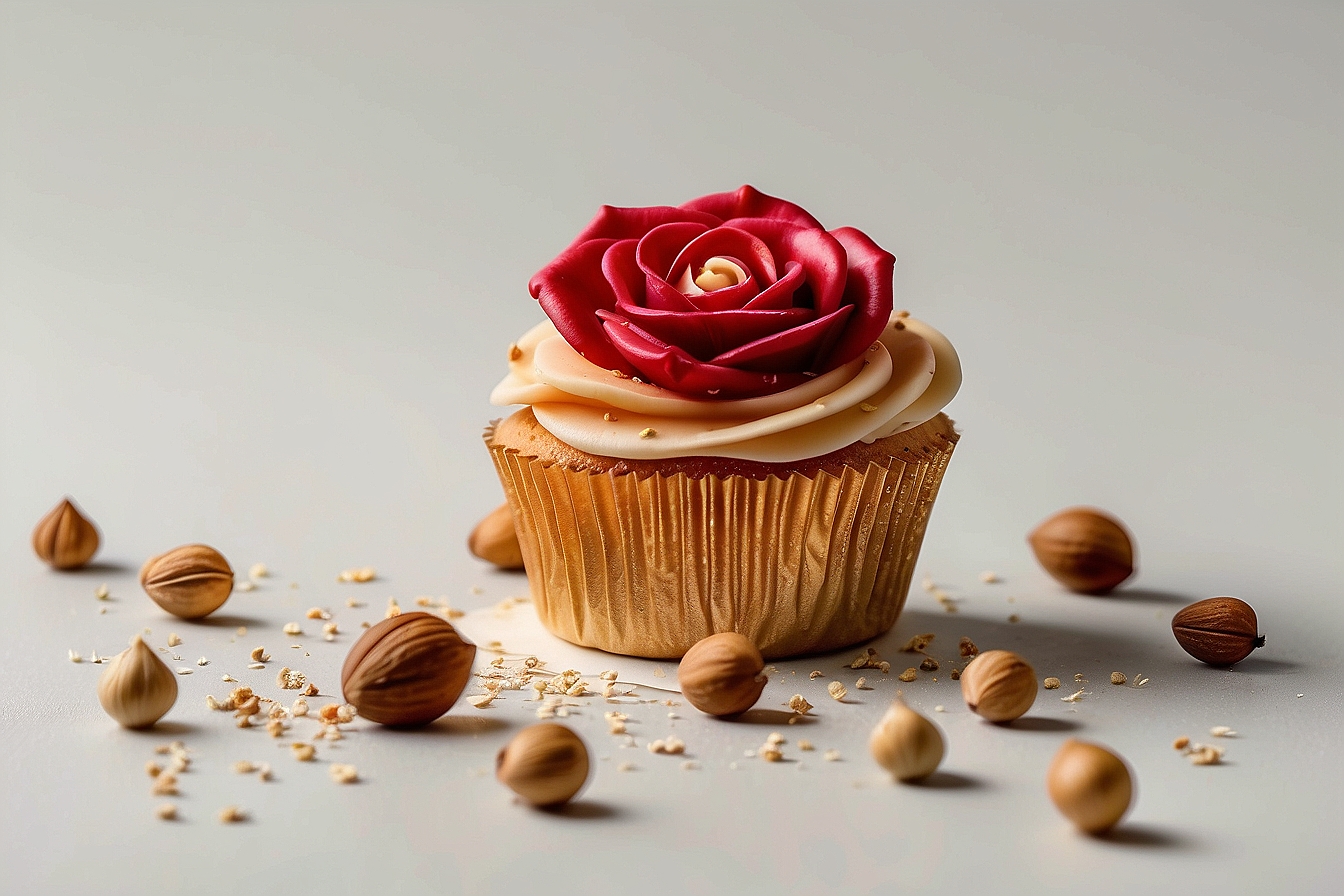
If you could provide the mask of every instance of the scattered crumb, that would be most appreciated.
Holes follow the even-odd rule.
[[[780,762],[783,758],[783,754],[776,746],[769,743],[760,746],[755,753],[756,756],[768,762]],[[750,750],[747,754],[750,755]]]
[[[473,706],[477,708],[483,708],[490,705],[497,695],[495,692],[470,696],[467,701]]]
[[[1050,690],[1061,688],[1061,682],[1059,678],[1051,676],[1044,679],[1043,686],[1045,689]]]
[[[312,607],[305,614],[307,619],[322,620],[331,619],[331,613],[323,608],[317,607]]]
[[[1150,679],[1139,674],[1136,674],[1131,682],[1131,686],[1137,688],[1142,687],[1149,683]]]
[[[640,431],[639,436],[642,439],[649,439],[656,436],[657,432],[654,428],[646,427]]]
[[[203,656],[197,660],[197,666],[204,666],[209,664],[209,660]]]
[[[337,582],[344,582],[365,583],[371,581],[376,578],[376,570],[372,567],[362,567],[344,570],[337,577]]]
[[[790,699],[788,705],[790,709],[799,714],[805,714],[810,711],[813,707],[801,694],[795,694]]]
[[[329,773],[333,781],[340,784],[350,784],[358,781],[358,774],[355,765],[335,763],[329,767]]]
[[[1061,698],[1062,702],[1075,703],[1079,702],[1088,692],[1084,689],[1079,689],[1071,695]]]
[[[315,684],[310,681],[303,690],[303,694],[306,696],[316,696],[319,694],[319,690]]]
[[[817,678],[822,677],[823,672],[819,670],[814,670],[809,673],[809,680],[814,680]]]
[[[348,597],[345,602],[345,605],[350,608],[357,608],[363,606],[363,605],[353,597]]]
[[[856,682],[855,687],[859,690],[872,690],[873,688],[867,684],[867,681],[865,677],[859,677]]]
[[[278,738],[284,735],[285,725],[281,718],[270,718],[266,724],[266,729],[269,736],[273,738]]]
[[[1117,671],[1110,674],[1110,682],[1114,685],[1122,685],[1126,683],[1127,679],[1126,674]]]
[[[169,633],[167,640],[168,647],[174,647],[179,646],[182,642],[180,636],[175,633]]]
[[[151,794],[158,796],[178,796],[176,775],[169,771],[163,771],[154,780],[151,789]]]
[[[250,579],[259,579],[269,577],[269,571],[267,567],[264,563],[255,563],[249,568],[248,575]]]
[[[226,824],[230,824],[245,821],[247,817],[244,811],[238,807],[230,805],[223,808],[219,813],[218,817],[220,822]]]
[[[178,816],[178,811],[176,805],[169,803],[164,803],[155,808],[155,813],[156,817],[162,820],[169,821],[176,820]]]
[[[1011,624],[1016,624],[1020,622],[1020,616],[1016,613],[1008,615],[1007,621]]]
[[[979,654],[979,649],[969,637],[962,637],[959,641],[958,648],[960,656],[964,658],[974,657]]]
[[[290,636],[298,636],[303,634],[302,628],[300,624],[295,622],[289,622],[291,623],[286,623],[282,629],[283,634]]]
[[[800,739],[797,745],[800,751],[813,751],[815,748],[810,740]]]
[[[265,669],[265,664],[261,662],[256,662],[248,664],[247,668],[253,670],[258,670]]]
[[[1225,753],[1224,748],[1208,745],[1193,744],[1189,749],[1188,754],[1192,765],[1213,765],[1220,764]]]
[[[291,746],[292,753],[295,759],[302,762],[306,762],[313,761],[316,755],[316,750],[311,744],[303,743],[292,743]]]
[[[1001,581],[1000,577],[993,571],[985,570],[987,571],[982,572],[979,577],[981,582],[986,583],[997,583]]]
[[[102,583],[95,591],[95,596],[97,600],[103,601],[108,600],[110,593],[107,583]]]
[[[914,635],[905,645],[899,649],[903,652],[921,652],[927,648],[930,643],[934,640],[935,635],[931,633]]]
[[[264,651],[264,647],[259,646],[250,651],[250,658],[255,663],[263,663],[270,660],[270,655]]]
[[[157,763],[151,760],[146,762],[145,766],[145,770],[148,776],[155,779],[162,771],[162,767]]]
[[[393,618],[401,614],[401,608],[395,598],[389,597],[388,607],[385,613],[385,618]]]
[[[684,771],[698,770],[700,767],[699,763],[693,760],[687,760],[682,762],[680,767]]]
[[[935,712],[945,712],[944,706],[940,704],[935,706],[934,709]]]
[[[80,654],[72,649],[68,651],[68,655],[70,662],[75,663],[82,663],[82,658]]]
[[[255,771],[257,767],[254,763],[248,760],[239,760],[234,763],[232,768],[235,773],[242,774],[249,774]]]
[[[235,590],[242,592],[250,592],[255,590],[257,586],[253,581],[243,581],[236,585]]]
[[[176,670],[177,674],[182,675],[188,675],[192,674],[194,670],[187,668],[183,667]]]
[[[921,662],[919,668],[920,670],[928,672],[936,671],[939,669],[939,665],[937,661],[931,657],[925,657]]]
[[[271,766],[267,763],[261,763],[258,767],[258,779],[263,782],[269,782],[272,778],[272,773]]]
[[[1074,674],[1073,679],[1076,682],[1088,683],[1088,680],[1085,678],[1083,673],[1079,672]]]
[[[323,625],[323,638],[327,641],[333,641],[336,635],[339,633],[338,624],[334,622],[329,622]]]
[[[914,667],[909,667],[899,674],[898,679],[904,682],[912,682],[916,680],[917,676],[917,669]]]
[[[1190,737],[1182,735],[1175,739],[1172,744],[1173,749],[1178,750],[1183,750],[1189,746],[1190,742]]]
[[[617,767],[617,772],[628,772],[636,770],[637,766],[633,762],[625,761],[620,763]]]
[[[659,754],[678,755],[684,753],[685,749],[685,744],[678,738],[674,736],[670,736],[667,738],[652,741],[647,744],[647,748],[650,753]]]
[[[306,716],[309,711],[309,706],[306,700],[301,697],[295,700],[291,707],[290,712],[292,716],[299,717]]]
[[[960,679],[961,675],[961,670],[953,669],[949,674],[950,678],[955,681]]]
[[[840,761],[841,757],[840,751],[836,749],[828,749],[823,755],[823,759],[828,762],[833,762]]]
[[[280,670],[277,676],[277,685],[283,689],[288,690],[299,690],[304,688],[307,682],[306,677],[303,673],[285,667]]]
[[[837,681],[832,681],[827,688],[828,693],[835,701],[843,701],[847,694],[847,690],[841,682]]]
[[[1215,726],[1210,729],[1210,734],[1215,737],[1232,738],[1237,736],[1237,732],[1227,726]]]

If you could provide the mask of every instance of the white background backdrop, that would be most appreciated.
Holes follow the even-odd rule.
[[[550,890],[924,891],[996,881],[996,889],[1130,891],[1160,875],[1167,889],[1323,891],[1342,869],[1327,815],[1344,795],[1338,762],[1344,443],[1341,285],[1344,233],[1344,14],[1331,4],[895,5],[733,5],[89,4],[6,3],[0,10],[0,571],[3,781],[5,891],[229,891],[253,884],[452,893],[542,882]],[[863,738],[893,689],[886,684],[854,706],[824,706],[808,737],[846,757],[770,766],[742,758],[771,728],[666,719],[666,707],[642,707],[640,741],[676,730],[702,768],[638,751],[631,774],[593,705],[573,719],[593,745],[597,772],[583,810],[556,818],[515,807],[488,775],[494,752],[531,713],[519,700],[488,714],[465,705],[421,736],[362,730],[339,747],[367,780],[346,790],[289,763],[273,786],[237,779],[228,763],[272,748],[201,708],[215,669],[185,679],[172,730],[200,753],[175,826],[155,822],[140,765],[167,736],[117,731],[92,699],[97,666],[68,664],[67,649],[114,654],[140,627],[181,631],[190,655],[243,656],[234,625],[278,646],[280,624],[356,593],[376,619],[388,597],[445,596],[465,609],[526,592],[522,578],[489,572],[461,548],[469,529],[502,495],[479,437],[508,343],[540,317],[525,284],[603,204],[669,204],[748,183],[801,204],[829,226],[856,225],[897,255],[896,302],[943,330],[961,352],[967,381],[949,411],[964,432],[929,529],[920,568],[963,599],[953,618],[917,588],[897,635],[926,630],[1022,648],[1045,674],[1089,673],[1097,693],[1072,708],[1042,692],[1037,729],[1002,732],[967,716],[950,681],[910,689],[916,705],[946,704],[949,786],[913,790],[886,785],[864,755]],[[1110,508],[1137,533],[1141,573],[1128,593],[1103,601],[1063,596],[1032,564],[1024,533],[1055,508],[1084,501]],[[1141,793],[1127,828],[1106,842],[1074,837],[1043,797],[1042,772],[1068,733],[1110,742],[1135,766]],[[134,585],[143,558],[196,539],[216,545],[240,568],[265,560],[278,577],[227,605],[222,626],[171,624]],[[1186,601],[1229,592],[1256,605],[1270,645],[1231,674],[1197,668],[1171,642],[1166,620]],[[75,496],[104,530],[100,567],[72,576],[47,572],[28,549],[30,527],[64,493]],[[1220,723],[1237,728],[1226,767],[1191,769],[1168,745]],[[333,685],[349,637],[307,660]],[[1108,691],[1111,666],[1153,676],[1145,690]],[[341,591],[334,572],[368,563],[380,582]],[[223,803],[244,804],[253,820],[223,829],[212,818]],[[777,703],[808,684],[803,676],[766,692]],[[114,591],[104,616],[91,595],[101,581]],[[988,567],[1008,580],[992,589],[976,579]]]

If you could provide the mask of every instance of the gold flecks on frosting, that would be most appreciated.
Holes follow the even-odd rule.
[[[508,353],[508,357],[511,362],[520,360],[523,356],[523,352],[517,343],[513,343],[509,346]]]
[[[647,439],[655,437],[657,434],[656,430],[650,427],[646,427],[640,431],[639,436],[642,439]]]

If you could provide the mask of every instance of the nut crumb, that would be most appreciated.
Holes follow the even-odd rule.
[[[683,771],[687,771],[698,770],[700,767],[699,763],[693,760],[687,760],[682,762],[680,766]]]
[[[909,667],[899,674],[898,679],[903,682],[912,682],[916,680],[918,673],[916,667]]]
[[[640,431],[639,436],[642,439],[649,439],[654,437],[657,435],[657,431],[651,427],[646,427]]]
[[[637,767],[634,762],[625,761],[620,763],[617,767],[617,772],[627,772],[634,771]]]
[[[259,646],[253,649],[250,653],[251,660],[255,663],[264,663],[270,659],[270,655],[265,652],[264,647]]]
[[[110,593],[107,583],[102,583],[95,591],[95,599],[102,601],[108,600]]]
[[[301,697],[295,700],[290,710],[291,715],[298,717],[306,716],[309,711],[309,706],[306,700]]]
[[[783,735],[778,732],[773,732],[768,735],[766,742],[774,747],[787,742]]]
[[[867,681],[865,677],[859,677],[855,684],[856,689],[861,690],[872,690],[873,688],[867,684]]]
[[[813,707],[801,694],[795,694],[790,699],[788,704],[789,708],[800,715],[808,713]]]
[[[980,581],[984,583],[997,583],[1001,581],[1000,577],[995,572],[987,570],[980,573]]]
[[[925,657],[920,664],[919,669],[923,671],[930,672],[936,671],[939,669],[939,665],[937,661],[931,657]]]
[[[388,607],[385,613],[385,618],[389,619],[401,615],[401,608],[395,598],[389,598]]]
[[[197,660],[197,666],[204,666],[209,664],[209,660],[203,656]]]
[[[1222,759],[1225,754],[1225,750],[1219,747],[1208,745],[1195,744],[1190,747],[1189,756],[1192,764],[1201,766],[1221,764]]]
[[[182,644],[182,639],[175,633],[169,633],[167,640],[168,647],[175,647]]]
[[[333,781],[340,784],[350,784],[358,781],[358,774],[355,765],[335,763],[329,767],[329,773]]]
[[[182,667],[176,670],[178,675],[188,675],[192,674],[194,670],[190,668]]]
[[[756,752],[757,757],[769,762],[778,762],[783,760],[783,753],[775,746],[768,743],[762,745]]]
[[[75,663],[82,663],[82,658],[80,654],[72,649],[68,651],[69,661]]]
[[[178,796],[176,775],[169,771],[163,771],[155,778],[151,788],[151,794],[158,796]]]
[[[305,696],[319,696],[319,690],[315,684],[309,681],[306,688],[302,689]]]
[[[1075,703],[1079,702],[1088,692],[1084,689],[1080,689],[1068,696],[1060,698],[1062,702]]]
[[[817,678],[822,677],[823,672],[819,670],[814,670],[809,673],[809,680],[814,680]]]
[[[246,813],[238,807],[230,805],[223,808],[219,813],[218,818],[221,823],[228,824],[243,822],[247,819]]]
[[[311,744],[303,743],[292,743],[291,746],[292,753],[295,759],[301,762],[306,762],[313,761],[316,755],[316,750]]]
[[[304,688],[307,683],[306,676],[302,673],[284,666],[277,675],[277,685],[283,689],[288,690],[299,690]]]
[[[800,739],[797,745],[800,751],[813,751],[815,748],[810,740]]]
[[[253,581],[244,581],[239,583],[235,586],[235,590],[242,592],[250,592],[255,590],[257,586]]]
[[[266,565],[260,562],[254,564],[249,568],[248,573],[249,578],[254,580],[268,577],[270,573]]]
[[[914,635],[905,645],[899,649],[903,652],[923,652],[936,637],[933,633]]]
[[[969,637],[962,637],[959,641],[958,648],[960,656],[964,658],[974,657],[978,655],[979,649]]]
[[[282,629],[283,634],[293,637],[294,636],[298,636],[303,634],[302,628],[300,624],[295,622],[289,622],[291,623],[286,623]]]
[[[255,771],[257,767],[253,762],[246,760],[239,760],[234,763],[232,768],[235,773],[242,774],[249,774]]]
[[[1016,624],[1020,622],[1020,616],[1015,613],[1008,616],[1007,621],[1011,624]]]
[[[1043,687],[1048,690],[1057,689],[1061,687],[1061,682],[1059,678],[1051,676],[1044,679],[1043,683]]]
[[[1190,737],[1182,735],[1175,739],[1172,744],[1173,749],[1180,751],[1186,749],[1190,743]]]
[[[823,759],[828,762],[833,762],[840,761],[841,757],[840,751],[837,749],[829,749],[823,755]]]
[[[145,766],[145,770],[148,776],[155,779],[162,771],[162,766],[151,760],[146,762]]]
[[[344,582],[365,583],[376,579],[376,570],[372,567],[362,567],[344,570],[337,577],[337,582]]]
[[[1237,732],[1227,726],[1215,726],[1210,729],[1209,734],[1215,737],[1233,738],[1237,736]]]
[[[156,817],[162,820],[169,821],[176,820],[178,816],[178,811],[176,805],[169,803],[164,803],[155,808],[155,813]]]
[[[1110,674],[1110,682],[1114,685],[1122,685],[1126,683],[1127,677],[1124,673],[1116,671]]]
[[[837,681],[832,681],[827,688],[828,693],[835,701],[843,701],[847,694],[847,690],[841,682]]]
[[[934,707],[934,712],[945,712],[945,709],[943,705],[939,704]]]
[[[647,744],[647,748],[650,753],[657,754],[678,755],[684,753],[685,749],[685,744],[678,738],[674,736],[669,736],[668,738],[651,741]]]
[[[491,702],[495,699],[497,693],[491,693],[475,695],[468,698],[468,702],[473,706],[477,708],[483,708],[489,706]]]
[[[269,736],[273,738],[278,738],[284,735],[285,728],[284,721],[280,718],[270,718],[266,724],[266,729]]]

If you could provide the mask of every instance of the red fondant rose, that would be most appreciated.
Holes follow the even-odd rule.
[[[826,231],[816,219],[798,206],[743,185],[737,192],[707,195],[676,207],[620,208],[605,206],[568,248],[532,278],[530,290],[566,341],[591,362],[693,397],[726,399],[756,396],[789,388],[857,357],[876,340],[891,316],[894,257],[853,227]]]

